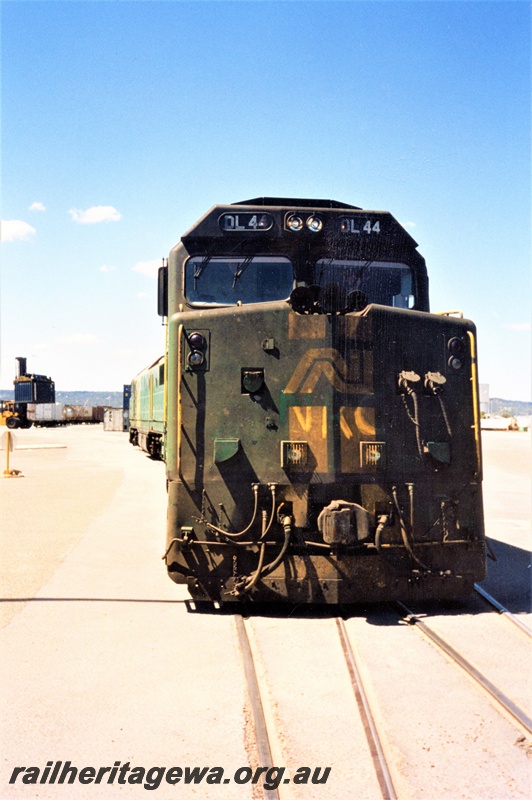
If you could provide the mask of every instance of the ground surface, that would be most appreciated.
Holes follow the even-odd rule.
[[[185,590],[168,580],[162,560],[166,500],[164,467],[128,444],[126,435],[83,425],[74,428],[19,431],[9,465],[24,472],[24,478],[0,480],[0,532],[2,596],[0,607],[0,668],[2,756],[0,775],[0,798],[76,799],[146,797],[146,784],[114,783],[80,784],[8,783],[14,767],[44,767],[68,761],[77,767],[217,767],[223,768],[229,782],[195,785],[161,783],[154,794],[162,799],[243,800],[257,796],[250,785],[232,781],[236,769],[256,764],[240,657],[231,616],[191,613]],[[360,653],[393,764],[401,799],[503,800],[528,796],[526,749],[517,726],[485,703],[484,698],[421,638],[377,609],[348,618],[348,629]],[[332,619],[307,619],[304,614],[292,618],[262,617],[251,620],[255,647],[278,733],[275,756],[293,773],[299,766],[333,768],[327,784],[284,788],[284,798],[379,800],[375,780],[361,754],[360,732],[349,725],[354,706],[345,684]],[[522,433],[484,432],[486,528],[497,562],[490,561],[485,587],[532,627],[530,611],[530,435]],[[496,671],[503,664],[509,693],[514,688],[524,704],[531,698],[521,651],[501,623],[477,600],[458,608],[430,609],[429,615],[445,633],[462,640],[465,631],[472,656]],[[489,655],[500,640],[498,659]]]

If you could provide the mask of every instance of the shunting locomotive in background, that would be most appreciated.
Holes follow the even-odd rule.
[[[486,572],[481,489],[481,455],[474,324],[457,316],[430,314],[426,267],[413,238],[388,212],[368,211],[334,201],[261,198],[227,206],[215,206],[184,235],[159,273],[159,313],[168,319],[162,451],[167,465],[168,492],[167,569],[174,582],[185,583],[196,600],[332,603],[466,596]]]
[[[14,386],[14,400],[0,401],[0,424],[12,429],[21,428],[30,428],[35,420],[35,408],[55,403],[55,383],[51,378],[44,375],[27,373],[27,359],[23,357],[17,357],[17,374],[13,382]]]

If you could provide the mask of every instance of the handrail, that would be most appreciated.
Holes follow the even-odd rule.
[[[463,312],[460,310],[452,310],[450,311],[436,312],[437,315],[444,316],[451,316],[456,315],[460,318],[463,318]]]
[[[182,432],[182,390],[181,386],[182,380],[182,342],[184,325],[180,324],[178,328],[177,355],[177,423],[176,450],[177,471],[180,478],[182,478],[181,467],[181,454]]]
[[[481,433],[479,409],[478,382],[476,348],[475,337],[473,331],[468,331],[470,343],[471,361],[471,375],[473,407],[473,417],[474,421],[473,425],[475,438],[477,461],[477,476],[481,477],[482,472],[481,453]]]

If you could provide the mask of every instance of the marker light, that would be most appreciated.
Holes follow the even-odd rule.
[[[323,227],[323,221],[319,217],[312,215],[306,219],[306,224],[309,230],[313,232],[319,232]]]
[[[286,226],[289,230],[296,231],[300,231],[303,227],[303,222],[302,218],[296,215],[290,215],[286,220]]]
[[[192,332],[188,337],[188,342],[191,349],[196,350],[204,350],[206,345],[206,341],[204,336],[198,332]]]
[[[452,356],[461,356],[464,351],[464,344],[462,340],[458,337],[454,337],[449,340],[447,345],[449,352]]]

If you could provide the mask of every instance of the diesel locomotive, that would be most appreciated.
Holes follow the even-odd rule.
[[[129,443],[140,447],[156,460],[164,457],[165,411],[165,356],[162,356],[132,379],[129,403]]]
[[[389,212],[364,210],[341,202],[304,199],[258,198],[231,205],[216,205],[185,233],[159,272],[158,311],[167,321],[166,355],[144,375],[144,392],[154,392],[154,370],[163,386],[156,445],[166,462],[168,493],[166,564],[171,579],[186,585],[196,601],[232,602],[347,603],[465,597],[486,572],[481,483],[482,477],[475,326],[455,313],[430,313],[426,265],[413,238]]]

